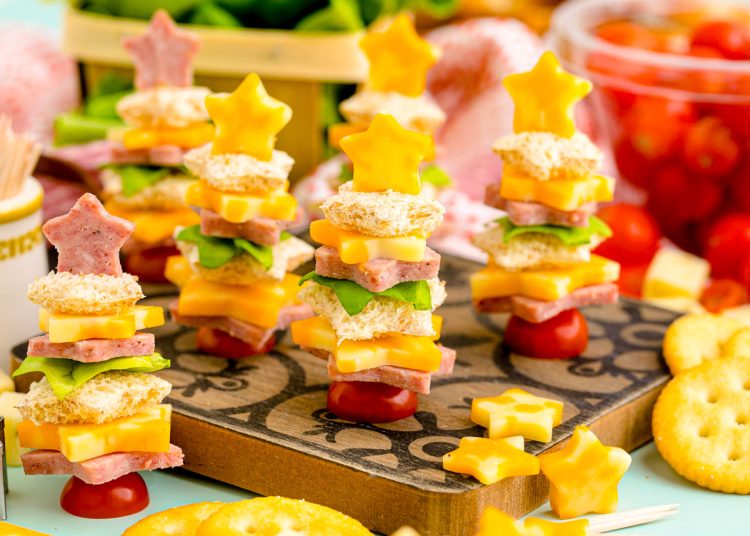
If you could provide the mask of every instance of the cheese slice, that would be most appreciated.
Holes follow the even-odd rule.
[[[39,310],[39,326],[42,331],[48,332],[50,342],[55,343],[75,342],[82,340],[95,338],[114,339],[121,339],[133,337],[137,330],[160,326],[164,323],[163,308],[156,306],[134,306],[119,314],[94,316],[72,315],[53,313],[44,309]]]
[[[280,311],[282,307],[295,301],[300,277],[294,274],[287,273],[282,281],[258,280],[255,284],[245,286],[220,284],[196,276],[182,288],[178,303],[178,311],[181,315],[192,316],[226,316],[265,328],[276,327]]]
[[[615,262],[593,254],[589,262],[575,264],[570,266],[551,269],[516,271],[507,271],[493,264],[470,276],[472,297],[475,301],[489,298],[522,295],[531,298],[546,301],[557,300],[582,287],[616,281],[619,276],[619,264]]]
[[[169,281],[179,288],[186,286],[194,277],[196,277],[189,261],[184,257],[180,255],[174,255],[167,258],[164,275],[168,281]]]
[[[155,210],[133,210],[127,209],[110,200],[105,203],[105,207],[110,214],[120,217],[132,222],[136,226],[132,238],[145,245],[153,245],[162,243],[172,237],[176,228],[191,226],[200,223],[200,216],[194,211],[188,207],[171,211]]]
[[[613,199],[615,184],[615,178],[602,175],[594,175],[576,180],[562,180],[540,181],[533,179],[505,173],[502,179],[500,193],[502,197],[510,200],[528,202],[535,202],[564,211],[574,211],[586,203],[595,202],[607,202]]]
[[[390,259],[407,262],[421,262],[424,258],[426,246],[426,237],[417,235],[387,238],[368,236],[360,233],[342,230],[336,227],[327,220],[323,219],[312,222],[310,226],[310,235],[313,240],[326,246],[332,247],[338,251],[342,261],[348,264],[355,264],[364,263],[372,259]]]
[[[687,298],[697,301],[709,279],[710,265],[706,260],[677,249],[664,248],[658,251],[652,261],[645,275],[642,296],[646,298]]]
[[[217,213],[226,220],[233,223],[242,223],[257,217],[264,217],[278,220],[291,221],[295,220],[297,209],[297,200],[286,191],[286,187],[273,191],[264,196],[248,195],[222,192],[215,189],[203,181],[197,181],[188,188],[185,199],[187,204],[210,210]]]
[[[343,373],[352,373],[382,366],[393,366],[410,369],[431,372],[437,371],[440,367],[442,354],[434,341],[438,339],[442,324],[442,317],[433,315],[433,326],[437,335],[430,337],[415,336],[393,333],[372,340],[360,341],[345,340],[337,341],[335,333],[329,321],[322,317],[315,317],[291,323],[292,340],[301,346],[320,349],[331,352],[335,359],[338,370]]]
[[[170,433],[171,405],[162,404],[132,416],[118,419],[105,424],[79,424],[69,425],[47,424],[36,424],[29,420],[22,421],[18,426],[21,447],[60,451],[70,462],[78,462],[115,452],[168,452],[170,448]]]
[[[130,150],[147,149],[167,145],[172,145],[184,148],[195,148],[210,142],[214,135],[214,124],[207,123],[198,123],[185,127],[133,128],[122,131],[121,140],[125,148]]]

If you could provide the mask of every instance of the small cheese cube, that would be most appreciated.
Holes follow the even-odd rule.
[[[215,189],[203,181],[197,181],[188,188],[185,200],[187,205],[192,205],[207,209],[217,213],[226,220],[233,223],[242,223],[257,217],[264,217],[279,220],[292,221],[296,218],[297,206],[297,200],[283,188],[269,193],[263,196],[227,193]]]
[[[134,306],[120,314],[92,316],[72,315],[53,313],[41,308],[39,314],[39,326],[42,331],[48,332],[50,341],[54,343],[74,342],[92,338],[123,339],[132,337],[137,330],[160,326],[164,323],[163,308],[156,306]]]
[[[702,313],[706,312],[704,307],[697,301],[693,299],[685,297],[663,297],[661,298],[645,298],[643,301],[661,308],[683,313]]]
[[[121,140],[126,149],[132,150],[145,149],[166,145],[175,145],[182,148],[195,148],[210,142],[214,134],[214,127],[212,123],[194,123],[186,127],[136,128],[127,129],[121,133]]]
[[[372,259],[390,259],[407,262],[421,262],[424,258],[426,246],[426,237],[416,235],[390,238],[374,237],[340,229],[331,224],[328,220],[323,219],[312,222],[310,228],[310,235],[313,240],[326,246],[333,247],[338,251],[342,261],[348,264],[355,264],[364,263]]]
[[[0,393],[9,391],[12,392],[15,390],[15,385],[13,379],[9,375],[2,371],[0,371]]]
[[[59,450],[70,462],[78,462],[115,452],[168,452],[170,448],[170,433],[171,405],[162,404],[132,416],[118,419],[105,424],[77,424],[73,425],[35,424],[31,421],[25,420],[18,424],[18,430],[21,446],[38,449]]]
[[[170,211],[156,210],[133,210],[122,207],[110,199],[105,203],[105,207],[110,214],[120,217],[132,222],[136,226],[132,238],[145,245],[159,244],[172,237],[177,227],[186,227],[200,223],[200,216],[194,211],[187,207]]]
[[[181,288],[187,285],[195,276],[190,263],[186,258],[180,255],[175,255],[167,258],[165,269],[165,275],[166,279],[178,287]]]
[[[505,173],[502,179],[500,195],[504,198],[516,201],[531,202],[537,202],[564,211],[570,211],[575,210],[587,203],[594,202],[607,202],[613,199],[615,183],[613,178],[602,175],[594,175],[576,180],[565,179],[546,181],[541,181]]]
[[[4,445],[6,454],[7,464],[13,466],[20,466],[21,462],[20,455],[26,452],[30,449],[20,447],[18,433],[18,425],[23,420],[19,410],[15,407],[20,404],[25,396],[23,393],[9,392],[2,392],[0,395],[0,414],[4,419]]]
[[[732,318],[750,327],[750,304],[748,304],[739,306],[723,310],[720,315]]]
[[[643,293],[643,298],[665,298],[682,297],[698,300],[707,282],[710,271],[710,264],[704,259],[677,249],[664,248],[657,252],[648,269],[644,280]]]

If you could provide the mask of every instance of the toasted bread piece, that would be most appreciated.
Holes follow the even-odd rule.
[[[154,184],[143,189],[131,196],[127,196],[122,193],[122,179],[116,168],[105,168],[100,175],[103,186],[103,196],[107,199],[113,201],[123,208],[130,210],[173,210],[185,207],[185,194],[190,184],[196,179],[192,176],[179,172],[174,172]]]
[[[315,313],[329,320],[338,339],[355,340],[368,340],[387,333],[399,333],[422,336],[431,336],[435,334],[432,323],[432,311],[416,311],[411,304],[388,297],[376,297],[357,315],[349,316],[331,288],[309,281],[298,294],[298,298],[312,307]],[[445,283],[435,279],[428,280],[431,292],[433,310],[440,306],[446,298]]]
[[[98,274],[74,274],[67,272],[51,272],[45,276],[38,278],[29,285],[27,296],[30,301],[51,312],[78,315],[101,315],[116,314],[136,304],[144,295],[136,277],[127,273],[117,276]]]
[[[511,271],[537,268],[552,267],[571,263],[588,262],[590,258],[590,251],[605,239],[597,236],[593,237],[590,244],[579,246],[570,246],[566,245],[554,236],[538,233],[530,233],[517,236],[506,243],[503,240],[503,230],[498,224],[493,224],[486,230],[474,236],[472,240],[475,245],[486,252],[498,266]]]
[[[561,179],[573,179],[585,177],[593,173],[601,167],[603,159],[603,153],[585,134],[577,133],[571,138],[564,138],[552,133],[544,132],[523,132],[502,137],[493,144],[493,149],[503,160],[507,172],[509,168],[518,173],[542,181]]]
[[[168,127],[177,128],[189,126],[196,123],[205,122],[210,119],[205,106],[205,98],[212,92],[206,87],[184,87],[160,86],[136,92],[121,99],[116,106],[117,113],[131,126],[142,128],[153,128]]]
[[[205,268],[200,265],[198,247],[192,243],[177,240],[177,246],[180,251],[190,263],[194,272],[207,280],[227,284],[244,285],[251,284],[259,279],[271,279],[279,281],[283,279],[286,272],[291,271],[312,258],[314,254],[314,247],[295,237],[290,237],[272,246],[273,256],[273,264],[269,270],[265,270],[255,258],[248,254],[243,254],[234,258],[225,264],[217,268]]]
[[[184,161],[186,166],[194,175],[207,181],[209,185],[218,190],[223,192],[245,194],[262,194],[284,187],[290,171],[294,164],[293,158],[283,151],[274,150],[270,161],[263,161],[245,154],[212,154],[212,143],[192,150],[185,154]]]
[[[368,90],[362,90],[340,104],[340,111],[350,124],[369,125],[378,113],[391,114],[404,128],[429,135],[433,135],[446,119],[446,115],[438,105],[425,95],[417,97],[410,97],[394,92],[384,92]]]
[[[338,194],[330,197],[321,205],[321,210],[333,225],[342,229],[376,237],[395,237],[415,234],[425,236],[431,234],[442,222],[445,209],[439,202],[422,195],[414,195],[391,191],[381,192],[352,192],[352,182],[341,184]]]
[[[131,416],[161,402],[170,392],[171,384],[153,374],[110,371],[99,374],[76,389],[62,400],[57,398],[45,378],[32,384],[28,393],[18,408],[24,419],[32,420],[36,424],[101,424],[120,418]]]

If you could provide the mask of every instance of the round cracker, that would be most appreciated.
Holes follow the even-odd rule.
[[[221,502],[201,502],[173,508],[153,514],[144,518],[125,530],[122,536],[194,536],[198,528],[206,519],[226,505]]]
[[[256,533],[272,536],[278,534],[297,533],[309,536],[332,536],[345,534],[349,536],[371,536],[370,532],[360,523],[354,519],[330,508],[300,500],[278,497],[262,497],[229,504],[223,507],[202,523],[196,532],[196,536],[245,536],[250,533]]]
[[[744,328],[734,333],[727,341],[722,350],[722,357],[726,358],[733,357],[741,357],[750,358],[750,328]]]
[[[738,357],[708,361],[678,376],[669,383],[659,397],[653,413],[653,431],[655,443],[660,453],[676,472],[703,487],[728,493],[750,494],[750,359]]]
[[[741,323],[734,319],[718,315],[708,314],[689,314],[679,318],[669,326],[665,335],[663,349],[665,359],[673,375],[679,374],[706,361],[721,357],[723,347],[731,336],[743,327]]]

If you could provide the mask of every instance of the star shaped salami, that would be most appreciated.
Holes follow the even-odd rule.
[[[181,31],[167,13],[163,10],[157,10],[153,16],[146,32],[140,36],[124,38],[123,46],[130,53],[135,65],[135,85],[138,90],[143,90],[158,86],[169,86],[186,87],[192,85],[193,72],[192,65],[193,59],[200,46],[200,39],[193,34]]]
[[[44,234],[58,251],[58,272],[68,272],[76,274],[102,274],[114,276],[123,275],[119,257],[119,251],[134,230],[134,225],[129,221],[110,215],[94,195],[87,193],[80,197],[74,206],[67,214],[49,220],[43,227]]]

